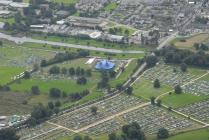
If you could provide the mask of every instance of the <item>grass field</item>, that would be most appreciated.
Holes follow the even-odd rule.
[[[172,136],[169,138],[165,140],[209,140],[209,131],[206,127],[206,129],[202,129],[188,132],[179,134],[174,136]]]
[[[105,11],[112,12],[116,7],[117,9],[117,3],[113,2],[112,2],[108,4],[104,7]]]
[[[49,0],[52,2],[62,4],[60,3],[69,4],[74,4],[79,0]]]
[[[171,87],[167,85],[161,85],[161,87],[159,88],[155,88],[153,87],[153,83],[150,81],[144,80],[146,79],[141,78],[140,80],[136,82],[133,86],[134,90],[133,92],[135,96],[140,97],[144,97],[142,98],[148,99],[153,96],[156,97],[164,93],[168,92],[172,90],[172,87]]]
[[[137,65],[137,60],[133,59],[135,60],[132,60],[126,68],[124,72],[122,72],[120,76],[116,79],[112,79],[110,82],[110,84],[113,88],[114,87],[118,84],[122,84],[128,77],[130,77]]]
[[[40,89],[41,92],[45,94],[48,93],[50,88],[58,88],[67,93],[78,92],[82,91],[86,89],[92,90],[90,89],[95,89],[96,87],[97,82],[100,80],[100,74],[97,72],[92,72],[92,77],[87,78],[88,81],[86,85],[77,85],[75,80],[69,77],[62,77],[57,79],[52,77],[53,78],[40,78],[41,75],[45,75],[45,73],[48,73],[49,68],[53,66],[48,66],[50,67],[43,68],[42,71],[37,73],[38,74],[33,74],[32,78],[27,80],[23,80],[19,83],[14,83],[16,84],[11,85],[12,90],[15,91],[21,92],[25,92],[27,93],[31,91],[31,87],[34,85],[38,85]],[[59,64],[56,65],[56,66],[68,68],[73,67],[75,68],[80,67],[85,69],[89,69],[90,67],[89,65],[85,65],[85,63],[88,59],[84,58],[86,59],[78,59],[69,61]]]
[[[200,101],[208,98],[208,96],[198,96],[190,94],[182,93],[183,94],[178,94],[172,93],[171,95],[167,95],[162,98],[161,99],[163,104],[164,104],[170,107],[175,108],[182,107],[186,105]]]
[[[13,17],[9,17],[11,18],[0,18],[0,22],[7,22],[11,24],[13,24],[15,21]]]
[[[0,81],[0,85],[3,85],[13,80],[12,79],[12,78],[17,75],[25,71],[25,69],[23,68],[18,67],[20,68],[17,67],[8,67],[0,66],[0,74],[1,80]]]
[[[180,38],[176,39],[173,41],[171,42],[178,48],[189,49],[194,50],[196,49],[192,46],[196,43],[202,43],[208,41],[209,41],[209,34],[197,34],[199,35],[195,35],[191,37],[187,38]],[[180,41],[183,39],[187,40],[184,42]]]
[[[30,94],[31,92],[31,87],[34,86],[38,86],[41,92],[41,95],[39,95],[35,98],[30,100],[31,103],[35,102],[36,104],[38,100],[39,101],[43,103],[48,101],[51,100],[48,95],[50,89],[53,88],[57,88],[66,93],[69,95],[69,94],[77,92],[81,92],[87,89],[90,91],[90,94],[81,100],[75,103],[83,103],[92,100],[101,96],[103,96],[102,92],[97,90],[97,83],[99,82],[100,78],[100,73],[96,71],[92,70],[92,76],[87,78],[87,82],[88,81],[86,85],[79,85],[76,83],[76,79],[74,79],[71,77],[65,77],[55,78],[48,76],[45,75],[48,71],[51,66],[48,67],[44,68],[39,72],[33,74],[31,78],[32,79],[24,79],[15,83],[11,85],[10,86],[11,90],[17,92]],[[84,58],[82,59],[78,59],[69,61],[62,63],[56,65],[60,67],[60,68],[64,67],[68,69],[72,67],[76,68],[79,67],[86,69],[84,70],[92,68],[91,66],[87,65],[85,65],[85,63],[88,59],[89,58]],[[59,99],[64,103],[62,107],[72,106],[75,102],[70,102],[67,100],[68,98],[64,99],[64,98]],[[39,96],[43,97],[40,101],[38,96]],[[45,76],[45,79],[40,77]]]
[[[121,31],[122,32],[117,32],[116,35],[127,36],[131,36],[136,30],[136,29],[125,26],[121,25],[117,25],[119,26],[112,27],[108,29],[108,30],[112,28],[116,28],[119,29],[120,27]],[[128,35],[126,34],[125,33],[126,30],[128,30],[129,34]]]

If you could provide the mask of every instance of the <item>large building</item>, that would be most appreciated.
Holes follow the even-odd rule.
[[[70,25],[78,27],[82,27],[94,29],[98,27],[102,28],[108,23],[106,22],[101,19],[89,18],[79,17],[73,16],[69,16],[71,17],[68,17],[67,21]]]

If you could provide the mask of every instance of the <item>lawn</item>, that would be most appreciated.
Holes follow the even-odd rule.
[[[172,93],[171,95],[167,95],[161,98],[163,104],[167,105],[168,106],[174,108],[182,107],[186,105],[194,103],[208,98],[208,96],[195,96],[197,95],[189,94],[185,93],[179,94]]]
[[[209,131],[206,127],[205,129],[202,129],[188,132],[179,134],[177,135],[172,136],[169,138],[165,140],[209,140]]]
[[[60,100],[64,102],[62,108],[70,106],[74,104],[78,104],[87,102],[96,98],[103,96],[102,92],[97,90],[97,83],[99,82],[100,78],[100,73],[96,71],[92,70],[92,76],[87,78],[87,84],[85,85],[78,85],[73,77],[68,76],[64,76],[52,77],[49,75],[47,75],[49,68],[56,65],[53,65],[48,67],[42,68],[40,72],[38,72],[34,73],[30,79],[23,79],[11,85],[10,86],[11,90],[17,92],[25,93],[30,94],[31,92],[31,87],[34,86],[38,86],[41,92],[41,94],[30,99],[30,103],[34,104],[40,102],[45,104],[46,103],[52,99],[48,96],[48,94],[50,89],[53,88],[57,88],[66,93],[69,95],[69,94],[77,92],[81,92],[87,89],[90,91],[90,94],[77,102],[69,102],[68,98],[60,98]],[[64,67],[68,69],[72,67],[77,68],[77,67],[84,68],[85,70],[89,69],[93,69],[93,66],[84,64],[89,59],[87,58],[80,58],[82,59],[78,59],[64,62],[65,63],[55,64],[61,68]],[[40,96],[41,98],[38,97]]]
[[[113,2],[111,2],[104,7],[105,11],[111,12],[115,9],[117,8],[117,3]]]
[[[137,61],[135,58],[134,61],[133,59],[125,69],[125,71],[121,73],[121,74],[117,79],[113,79],[110,81],[110,85],[113,87],[114,87],[118,84],[121,84],[126,81],[126,79],[130,77],[137,65]]]
[[[62,4],[60,3],[69,4],[74,4],[79,0],[51,0],[51,2],[57,3]]]
[[[49,68],[53,66],[59,66],[60,68],[64,67],[68,69],[72,67],[73,67],[76,69],[78,67],[84,68],[85,70],[90,69],[94,68],[93,67],[89,65],[85,65],[85,62],[89,59],[87,58],[83,58],[79,59],[68,61],[47,67],[43,68],[42,69],[41,71],[33,74],[31,79],[26,80],[22,80],[20,83],[18,82],[10,86],[13,91],[21,92],[25,92],[27,93],[31,91],[31,87],[35,85],[38,85],[40,89],[41,92],[45,94],[48,93],[50,88],[58,88],[67,93],[78,92],[80,92],[86,89],[93,90],[97,89],[96,88],[97,83],[100,79],[100,73],[96,72],[97,71],[92,71],[92,76],[86,79],[88,80],[88,81],[86,85],[77,85],[76,80],[71,77],[63,77],[55,78],[48,76],[46,76],[46,73],[48,73]],[[40,78],[43,77],[44,75],[44,78]]]
[[[13,17],[9,17],[11,18],[0,18],[0,22],[7,22],[11,24],[13,24],[15,21]]]
[[[133,85],[133,89],[134,89],[133,91],[134,95],[138,97],[142,97],[146,99],[148,99],[153,96],[156,97],[164,93],[168,92],[172,90],[172,87],[171,87],[167,85],[161,85],[161,87],[159,88],[155,88],[153,87],[153,83],[150,81],[146,80],[142,78],[140,79]]]
[[[0,75],[1,79],[0,77],[1,81],[0,79],[0,85],[3,85],[11,81],[13,77],[25,71],[25,69],[24,68],[16,67],[10,67],[0,66]]]
[[[205,42],[209,40],[209,34],[202,33],[202,34],[195,35],[191,37],[187,38],[178,38],[171,42],[176,46],[176,47],[181,48],[194,50],[193,44],[194,45],[196,43],[201,43]],[[184,42],[180,40],[185,39],[186,41]]]

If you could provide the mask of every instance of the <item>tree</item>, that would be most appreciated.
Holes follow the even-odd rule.
[[[83,140],[91,140],[93,139],[88,136],[84,136]]]
[[[55,104],[56,107],[60,107],[61,106],[61,102],[60,101],[56,101]]]
[[[157,104],[155,105],[160,106],[161,106],[162,101],[161,100],[157,100]]]
[[[169,133],[167,129],[163,128],[161,128],[158,130],[157,137],[157,138],[162,139],[168,138],[169,137]]]
[[[90,77],[92,74],[92,73],[91,69],[87,69],[89,70],[86,70],[86,76]]]
[[[80,135],[76,135],[73,139],[74,140],[82,140],[82,137]]]
[[[2,40],[1,42],[0,40],[0,46],[4,45],[3,44]]]
[[[31,113],[31,116],[29,121],[31,122],[29,123],[35,124],[39,123],[45,119],[46,118],[51,116],[52,114],[52,113],[48,107],[47,109],[44,105],[43,107],[43,104],[40,104],[36,105],[33,109]]]
[[[63,67],[61,70],[61,73],[65,75],[67,74],[67,69]]]
[[[181,70],[182,72],[186,72],[187,70],[187,65],[184,63],[182,63],[181,66]]]
[[[0,140],[19,140],[19,138],[16,134],[16,133],[15,129],[11,128],[7,128],[5,129],[1,129],[0,132]]]
[[[59,98],[61,95],[61,91],[59,89],[55,88],[51,88],[49,92],[50,96],[51,97],[55,98]]]
[[[145,140],[145,136],[143,130],[142,132],[140,125],[139,127],[138,123],[134,122],[133,123],[126,125],[125,124],[122,128],[122,132],[124,133],[123,137],[125,137],[129,140]]]
[[[50,74],[60,74],[60,68],[58,66],[54,66],[50,68],[49,71]]]
[[[123,89],[123,85],[121,84],[117,84],[116,87],[117,90],[121,91]]]
[[[31,89],[32,94],[36,95],[40,94],[40,91],[38,86],[32,86]]]
[[[114,133],[112,133],[108,135],[108,140],[117,140],[117,135]]]
[[[76,75],[75,74],[75,69],[73,67],[69,69],[69,74],[72,76]]]
[[[47,65],[47,61],[46,60],[42,60],[40,65],[41,67],[45,67]]]
[[[174,87],[175,93],[177,94],[181,94],[182,93],[182,89],[180,85],[178,85]]]
[[[127,93],[125,94],[131,95],[133,91],[133,87],[128,87],[125,92]]]
[[[98,108],[96,106],[92,106],[91,109],[91,113],[94,115],[98,114],[97,113]]]
[[[158,58],[156,56],[150,55],[152,56],[147,56],[145,59],[146,62],[148,67],[152,67],[155,66],[158,61]]]
[[[109,72],[110,79],[111,78],[115,78],[115,77],[117,73],[113,70]]]
[[[30,79],[31,75],[30,72],[26,71],[25,70],[23,78],[26,79]]]
[[[75,73],[78,77],[81,73],[81,68],[79,67],[77,67]]]
[[[150,98],[151,104],[154,105],[155,103],[155,97],[153,96],[151,97]]]
[[[160,81],[157,79],[155,79],[153,87],[156,88],[160,88]]]
[[[54,109],[54,105],[53,102],[49,101],[51,102],[48,102],[48,108],[50,109]]]
[[[87,79],[85,77],[81,77],[77,79],[77,84],[81,85],[85,85],[87,83]]]

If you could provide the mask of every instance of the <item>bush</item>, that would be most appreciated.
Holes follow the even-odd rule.
[[[51,88],[49,92],[50,96],[50,97],[57,98],[61,97],[61,91],[59,89],[55,88]]]

